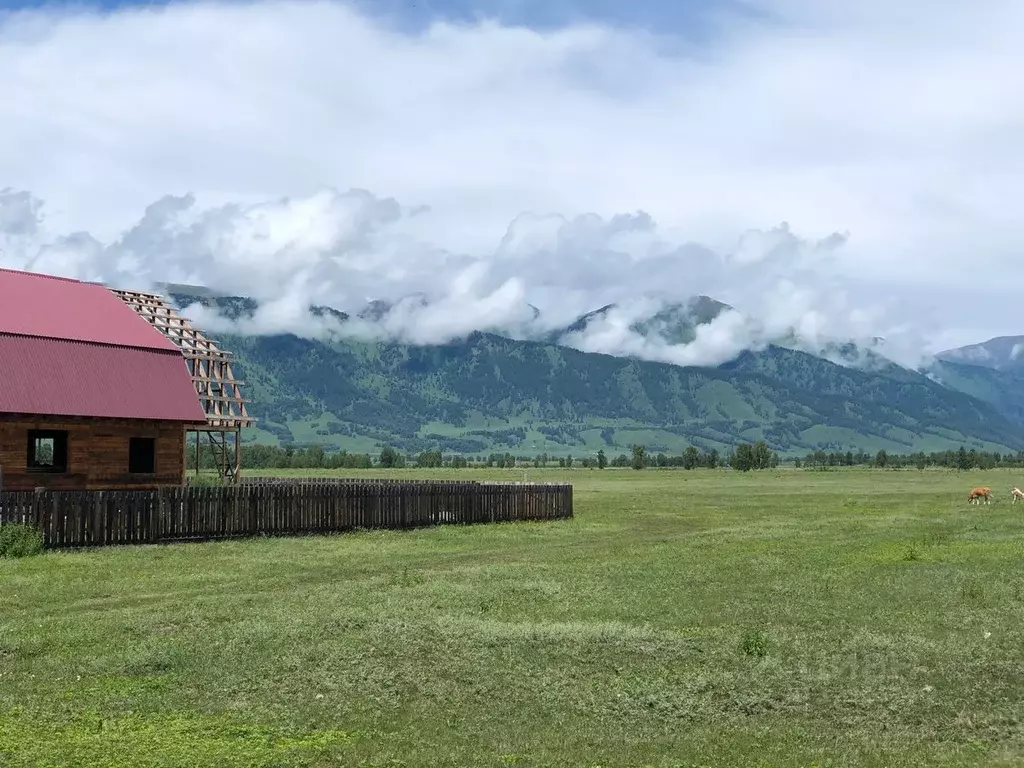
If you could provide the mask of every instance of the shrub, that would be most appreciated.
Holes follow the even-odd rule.
[[[0,526],[0,557],[7,557],[18,558],[42,554],[44,547],[44,542],[42,534],[27,524],[8,524]]]
[[[741,648],[743,653],[749,656],[764,657],[768,651],[768,637],[761,631],[756,629],[745,632],[741,641]]]

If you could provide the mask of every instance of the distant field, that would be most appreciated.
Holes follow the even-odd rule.
[[[563,422],[548,422],[529,419],[480,419],[460,428],[437,420],[423,425],[416,436],[424,442],[419,448],[405,450],[413,454],[433,446],[440,437],[441,452],[480,455],[496,452],[533,456],[544,454],[551,456],[595,457],[600,449],[610,457],[630,453],[632,444],[644,444],[650,453],[680,454],[694,443],[705,450],[715,449],[724,455],[738,438],[752,443],[765,438],[763,426],[754,423],[747,429],[721,433],[704,426],[694,427],[692,432],[683,433],[628,419],[590,419],[567,428]],[[811,453],[820,445],[837,445],[874,454],[879,448],[896,454],[956,450],[961,445],[979,450],[1006,452],[1006,447],[969,438],[954,430],[940,430],[921,437],[895,427],[880,430],[887,438],[876,435],[868,437],[854,429],[817,424],[799,432],[799,444],[783,454],[790,458]],[[318,444],[325,448],[377,455],[383,446],[380,437],[363,434],[359,425],[349,425],[356,433],[351,435],[332,432],[326,427],[340,420],[326,412],[315,420],[296,420],[271,427],[268,422],[261,422],[266,429],[245,429],[242,436],[247,444],[282,445],[274,430],[283,430],[297,445]],[[507,439],[508,432],[518,428],[525,430],[525,439]],[[469,447],[463,442],[453,444],[444,440],[470,440],[477,445]],[[397,437],[391,442],[395,448],[405,444],[403,439]],[[607,433],[612,443],[606,442],[602,433]],[[542,430],[558,430],[545,435]]]
[[[1024,472],[781,471],[758,473],[607,470],[528,471],[526,479],[574,482],[577,518],[572,521],[104,550],[0,562],[0,766],[833,766],[1019,766],[1024,757],[1024,505],[1010,505],[1009,487],[1024,484]],[[391,475],[523,479],[523,470],[387,472]],[[980,482],[994,486],[999,500],[990,506],[967,506],[966,491]]]

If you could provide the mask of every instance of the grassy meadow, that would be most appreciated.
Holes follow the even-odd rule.
[[[624,470],[530,471],[528,480],[570,480],[576,487],[576,519],[565,521],[50,553],[20,560],[0,560],[0,765],[5,766],[695,766],[1011,766],[1024,762],[1024,505],[1011,505],[1009,488],[1024,483],[1024,473],[860,470],[760,472]],[[998,500],[990,506],[967,506],[966,491],[983,482],[994,487]],[[471,470],[461,477],[523,480],[523,471]]]

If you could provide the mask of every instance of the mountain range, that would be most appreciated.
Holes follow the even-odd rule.
[[[946,361],[984,367],[993,370],[1016,373],[1024,373],[1024,336],[1005,336],[993,338],[987,341],[941,352],[936,356]]]
[[[563,327],[538,331],[485,328],[444,344],[420,345],[354,338],[344,330],[354,316],[326,306],[310,306],[310,317],[329,320],[334,329],[310,337],[291,334],[214,333],[221,345],[235,354],[257,427],[246,432],[245,441],[301,446],[308,444],[375,453],[387,444],[409,453],[430,449],[475,455],[498,451],[531,456],[628,452],[630,444],[643,443],[649,452],[679,453],[688,445],[727,452],[732,445],[763,439],[781,455],[802,455],[815,450],[883,450],[893,453],[969,448],[1007,452],[1024,450],[1024,358],[1017,364],[1016,345],[1024,350],[1024,338],[1000,339],[943,353],[918,371],[895,365],[871,346],[839,340],[813,353],[801,349],[795,336],[764,342],[717,365],[689,366],[586,351],[585,334],[614,318],[619,306],[609,303]],[[733,308],[708,296],[697,296],[685,302],[665,304],[628,326],[636,335],[664,347],[693,343],[701,327]],[[236,322],[251,318],[260,305],[247,297],[221,295],[187,286],[165,286],[164,293],[188,316],[187,306],[198,303]],[[354,315],[366,323],[381,322],[393,306],[376,300]],[[541,311],[528,306],[528,313],[537,320]]]

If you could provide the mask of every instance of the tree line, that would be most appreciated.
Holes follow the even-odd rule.
[[[505,468],[546,467],[600,469],[608,467],[643,469],[652,468],[680,468],[685,469],[731,467],[741,470],[770,468],[780,465],[779,457],[763,441],[755,444],[742,444],[723,456],[715,449],[702,451],[693,446],[686,448],[681,454],[649,453],[644,445],[632,445],[630,454],[622,453],[610,459],[602,448],[594,455],[581,456],[515,455],[510,452],[494,452],[484,455],[443,454],[438,450],[427,450],[414,454],[407,454],[387,445],[375,454],[343,451],[328,452],[320,445],[297,448],[293,446],[243,445],[241,449],[243,467],[254,469],[352,469],[417,467],[422,468]],[[210,446],[202,444],[199,453],[200,469],[214,469],[217,465],[217,458]],[[196,459],[194,448],[186,453],[188,469],[195,469]]]
[[[1024,452],[1008,453],[980,451],[961,446],[957,451],[951,450],[927,453],[921,452],[898,454],[880,450],[873,454],[860,451],[856,453],[818,450],[794,461],[795,466],[810,469],[823,469],[845,466],[868,466],[878,468],[916,468],[922,470],[931,467],[938,467],[963,470],[1024,467]]]
[[[509,452],[495,452],[473,456],[443,453],[435,449],[408,455],[388,445],[374,454],[346,451],[328,452],[320,445],[297,448],[292,446],[242,445],[242,467],[254,469],[355,469],[415,467],[422,468],[540,468],[548,467],[598,469],[609,467],[640,470],[652,468],[711,469],[726,467],[739,471],[772,469],[784,464],[809,470],[859,466],[894,469],[939,467],[963,470],[1024,467],[1024,452],[1008,453],[978,451],[961,447],[956,451],[898,454],[880,450],[874,453],[817,450],[802,457],[784,460],[763,441],[739,444],[722,455],[717,449],[701,450],[691,445],[678,454],[650,453],[644,445],[631,445],[630,452],[609,457],[603,449],[590,456],[515,455]],[[200,447],[200,468],[213,469],[217,464],[215,455],[207,444]],[[195,469],[195,450],[188,450],[187,467]]]

